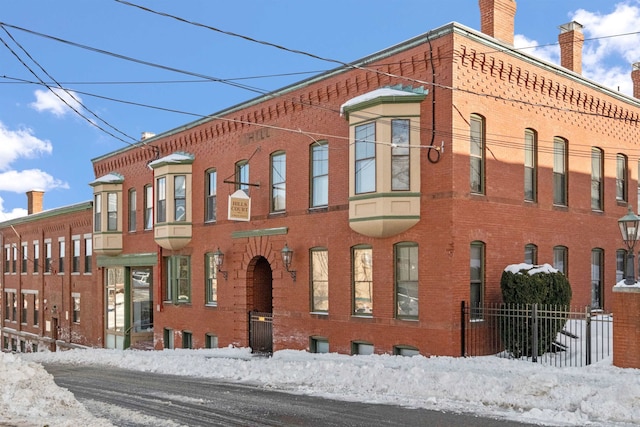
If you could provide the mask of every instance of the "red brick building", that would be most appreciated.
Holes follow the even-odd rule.
[[[158,135],[147,135],[139,144],[94,158],[94,242],[99,284],[104,290],[104,345],[113,349],[152,344],[155,349],[178,347],[252,346],[255,350],[306,349],[319,352],[460,355],[460,305],[500,301],[500,276],[506,265],[523,262],[553,265],[567,275],[573,288],[573,304],[610,309],[611,289],[624,269],[625,256],[616,221],[637,203],[638,153],[636,147],[640,102],[581,77],[582,31],[578,22],[561,26],[561,67],[513,48],[515,4],[513,0],[480,0],[481,32],[454,22],[346,65]],[[640,71],[634,69],[633,78],[640,96]]]
[[[28,191],[28,216],[0,223],[0,237],[3,250],[2,277],[2,349],[17,351],[36,351],[43,348],[68,348],[76,346],[103,346],[103,296],[95,276],[95,260],[92,255],[92,203],[89,202],[43,211],[43,191]]]

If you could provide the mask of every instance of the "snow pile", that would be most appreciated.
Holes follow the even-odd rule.
[[[332,354],[317,354],[288,350],[276,352],[271,358],[252,357],[248,349],[221,349],[145,351],[123,351],[98,349],[21,355],[26,359],[43,363],[94,364],[151,372],[212,378],[256,385],[296,393],[350,401],[391,404],[445,411],[474,413],[480,416],[507,419],[544,425],[565,426],[624,426],[640,424],[640,370],[613,368],[610,359],[584,368],[561,368],[498,358],[492,356],[473,358],[431,357],[408,357],[385,355],[355,356]]]
[[[0,424],[5,425],[25,426],[44,425],[66,427],[76,427],[79,423],[99,427],[113,426],[109,422],[95,418],[74,397],[72,393],[59,387],[55,384],[52,376],[46,372],[41,365],[23,360],[20,357],[5,353],[0,353],[0,388],[1,392],[0,405]]]

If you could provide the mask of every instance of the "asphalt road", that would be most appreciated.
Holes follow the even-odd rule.
[[[285,393],[248,385],[215,381],[210,379],[156,374],[97,366],[78,366],[59,364],[45,364],[46,370],[53,375],[56,383],[72,392],[94,415],[108,419],[116,426],[285,426],[365,427],[376,426],[486,427],[528,426],[532,424],[522,424],[509,421],[480,418],[470,415],[446,413],[421,409],[410,409],[397,406],[347,402]]]

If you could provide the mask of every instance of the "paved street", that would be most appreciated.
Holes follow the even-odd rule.
[[[113,424],[119,426],[334,426],[364,427],[377,426],[495,427],[524,426],[528,425],[505,421],[479,418],[469,415],[450,414],[420,409],[411,409],[393,406],[346,402],[284,393],[251,386],[220,382],[209,379],[153,374],[114,368],[49,364],[44,367],[53,375],[57,384],[71,391],[94,415],[110,419]]]

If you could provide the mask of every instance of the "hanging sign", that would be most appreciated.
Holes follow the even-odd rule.
[[[250,217],[251,203],[250,197],[242,190],[238,190],[229,196],[228,205],[228,219],[236,221],[250,221]]]

